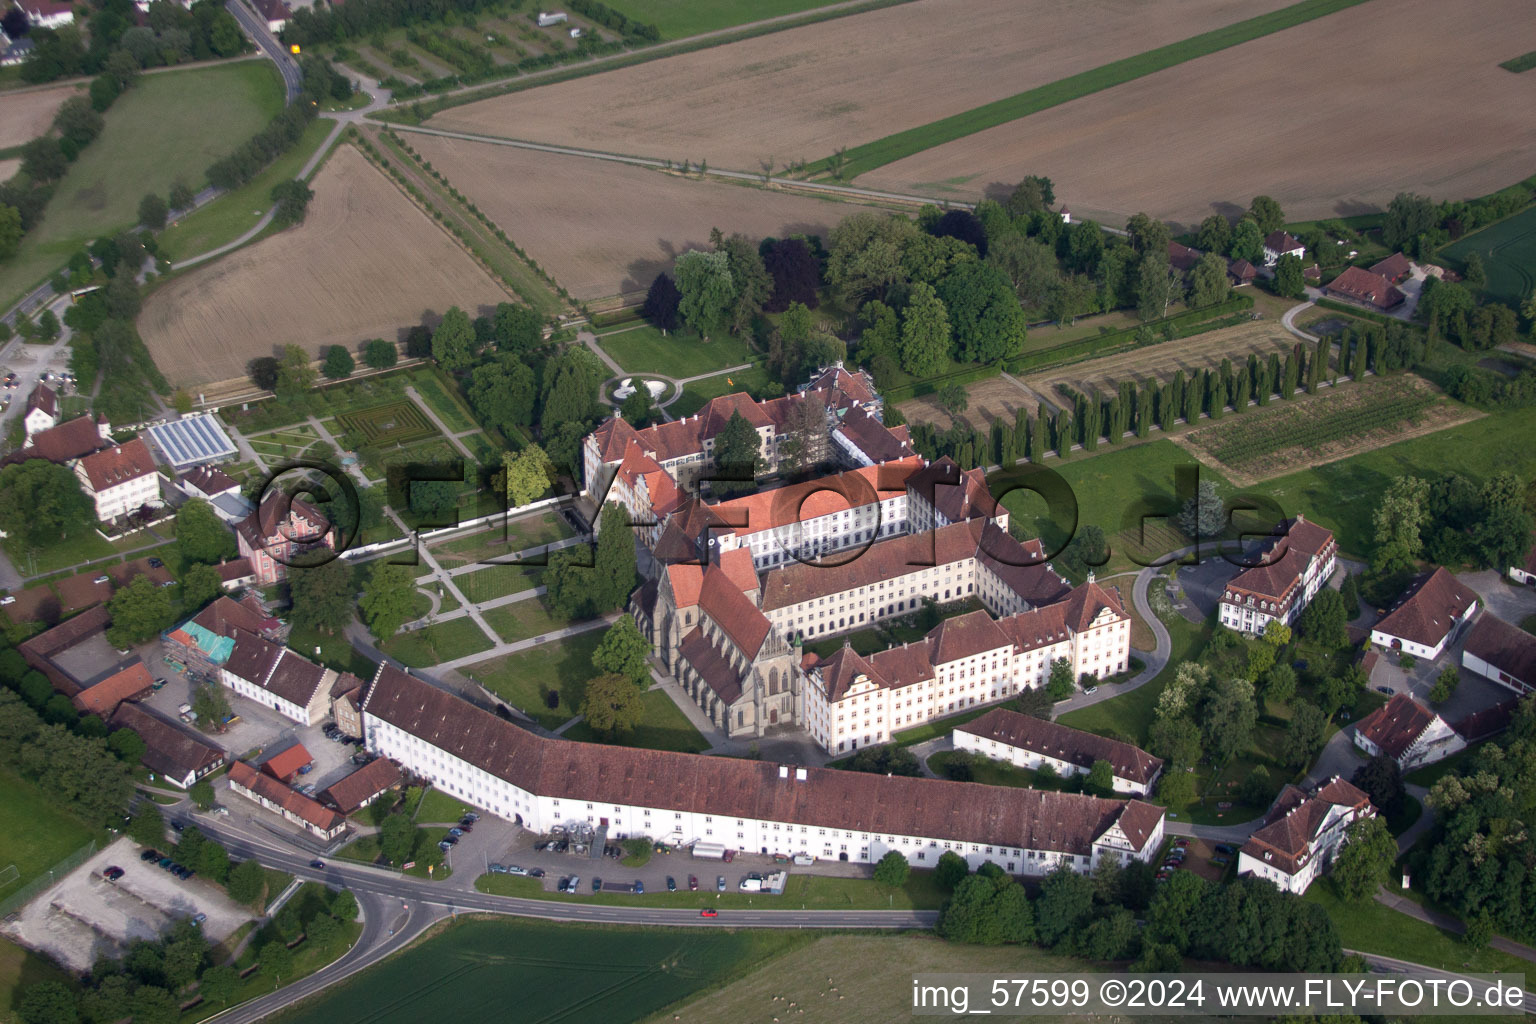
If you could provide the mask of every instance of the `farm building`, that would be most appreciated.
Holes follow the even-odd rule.
[[[235,629],[233,649],[219,670],[220,682],[235,692],[305,726],[317,724],[328,713],[330,689],[337,676],[336,671],[314,663],[284,646],[244,630]]]
[[[227,759],[223,750],[208,743],[190,731],[136,703],[126,702],[118,706],[109,723],[112,729],[127,728],[137,733],[147,746],[141,761],[148,769],[179,788],[188,789],[198,780],[222,767]]]
[[[1395,308],[1404,301],[1405,295],[1385,277],[1358,267],[1348,267],[1326,286],[1325,291],[1329,296],[1369,307],[1382,312]]]
[[[334,839],[346,829],[346,819],[341,815],[270,777],[259,772],[244,761],[235,761],[230,767],[228,775],[230,790],[249,799],[318,837],[328,841]]]
[[[1244,570],[1229,582],[1220,601],[1220,621],[1227,627],[1251,634],[1261,634],[1271,620],[1291,625],[1319,590],[1333,575],[1338,547],[1331,532],[1298,516],[1282,526],[1283,534],[1267,547],[1260,564]]]
[[[1420,766],[1437,762],[1465,748],[1467,742],[1435,713],[1406,694],[1398,693],[1385,705],[1368,714],[1356,724],[1353,740],[1355,745],[1372,757],[1381,754],[1392,758],[1404,772]]]
[[[1258,270],[1248,260],[1236,259],[1228,262],[1228,274],[1229,280],[1233,287],[1251,285],[1258,275]]]
[[[237,457],[237,449],[214,416],[206,414],[188,416],[166,423],[156,424],[148,428],[150,441],[176,474],[182,474],[196,467],[231,461]]]
[[[1251,874],[1272,882],[1284,891],[1301,895],[1329,864],[1344,841],[1349,826],[1359,818],[1376,816],[1376,810],[1365,793],[1336,775],[1310,795],[1293,784],[1284,788],[1266,816],[1264,825],[1254,832],[1239,850],[1238,876]]]
[[[1110,764],[1115,792],[1141,796],[1149,793],[1163,767],[1163,761],[1131,744],[1075,729],[1053,722],[997,707],[969,723],[956,727],[953,733],[954,747],[1034,771],[1048,764],[1062,777],[1088,773],[1095,762],[1102,760]]]
[[[93,607],[20,644],[19,651],[29,666],[44,675],[56,691],[68,698],[80,712],[98,714],[105,719],[124,701],[134,699],[150,691],[153,679],[141,659],[133,653],[119,654],[106,639],[105,633],[111,621],[106,606],[98,603]]]
[[[1525,584],[1536,584],[1536,544],[1533,544],[1526,554],[1522,562],[1517,565],[1511,565],[1508,569],[1508,575],[1512,581]]]
[[[125,701],[143,698],[152,692],[154,680],[145,664],[140,660],[136,660],[131,664],[80,692],[72,701],[82,714],[95,714],[104,721],[109,719],[119,705]]]
[[[371,804],[380,797],[398,787],[402,781],[402,775],[394,763],[387,758],[377,758],[333,784],[318,795],[322,801],[336,808],[340,813],[349,815]]]
[[[87,414],[28,436],[22,448],[5,457],[4,464],[10,464],[34,458],[41,458],[59,464],[66,464],[113,444],[110,423],[103,417],[95,420]]]
[[[1484,614],[1468,635],[1463,651],[1462,667],[1524,694],[1536,688],[1536,637],[1515,626],[1488,614]]]
[[[1167,244],[1169,263],[1172,268],[1183,274],[1188,274],[1198,263],[1202,255],[1200,251],[1170,240]]]
[[[1369,272],[1383,277],[1391,284],[1398,284],[1412,275],[1413,265],[1403,253],[1397,251],[1369,268]]]
[[[1273,268],[1281,256],[1292,255],[1299,259],[1305,257],[1305,247],[1299,240],[1282,230],[1277,230],[1269,234],[1265,239],[1263,245],[1263,258],[1266,267]]]
[[[1044,875],[1061,866],[1083,874],[1102,862],[1122,864],[1154,857],[1164,833],[1164,810],[1145,802],[1003,787],[982,787],[936,779],[896,777],[572,741],[536,735],[387,664],[380,666],[362,706],[369,748],[449,793],[536,832],[581,821],[618,839],[642,834],[670,844],[717,843],[736,849],[870,863],[895,850],[917,866],[933,866],[947,847],[974,867],[990,860],[1012,874]]]
[[[1476,594],[1461,584],[1443,566],[1414,580],[1404,595],[1372,629],[1370,642],[1382,648],[1430,659],[1438,657],[1456,628],[1471,618],[1478,606]]]
[[[282,0],[253,0],[253,5],[258,13],[265,21],[269,30],[274,33],[280,32],[292,13],[287,3]]]

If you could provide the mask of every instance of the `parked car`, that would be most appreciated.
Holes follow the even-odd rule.
[[[717,877],[717,884],[716,886],[717,892],[725,892],[727,883],[725,876],[721,875]]]
[[[453,843],[446,839],[438,843],[439,849],[445,852],[452,848]]]
[[[1094,685],[1084,688],[1084,695],[1090,695],[1095,694],[1098,690],[1098,686]]]
[[[15,603],[16,599],[14,595],[7,595],[0,599],[0,605],[9,605]]]
[[[146,862],[157,861],[160,856],[158,851],[151,848],[143,851],[140,856],[141,861]]]
[[[451,834],[445,836],[441,842],[451,846],[457,845],[458,841],[458,837]]]
[[[463,833],[469,833],[473,831],[473,823],[465,823],[461,822],[459,826]]]
[[[1390,695],[1394,692],[1390,686],[1381,685],[1376,687],[1376,690],[1381,693]]]
[[[561,893],[569,892],[571,879],[568,877],[562,876],[557,885],[557,891]]]
[[[525,876],[528,872],[521,867],[516,865],[508,865],[505,869],[506,873],[519,876]]]
[[[454,827],[449,829],[449,835],[457,837],[463,837],[464,831],[460,828]]]
[[[550,842],[541,840],[535,843],[533,847],[534,851],[539,852],[543,851],[552,845]]]
[[[110,577],[106,575],[99,575],[93,579],[93,583],[98,585],[102,584],[106,584],[110,582]]]
[[[698,880],[696,876],[690,875],[688,878],[688,886],[690,891],[698,891]]]
[[[602,887],[602,882],[600,878],[594,877],[592,880],[592,892],[596,893],[600,891]]]
[[[108,866],[102,873],[104,878],[110,881],[114,881],[122,877],[125,873],[123,868],[116,866]]]
[[[193,916],[192,921],[194,925],[199,926],[208,919],[206,913],[199,912]]]
[[[1219,856],[1212,858],[1211,863],[1220,866],[1224,866],[1229,863],[1229,858],[1226,856]]]
[[[172,821],[171,826],[174,831],[178,833],[182,832],[186,826],[186,823],[181,821]]]
[[[1214,846],[1214,850],[1217,854],[1230,855],[1235,852],[1234,848],[1230,845],[1225,843],[1219,843]]]
[[[666,878],[666,886],[668,892],[677,892],[677,884],[675,880],[671,875]]]
[[[1179,838],[1174,841],[1174,846],[1179,849],[1185,849],[1188,847],[1189,843],[1188,839],[1184,838]]]
[[[527,877],[538,878],[544,878],[546,873],[544,869],[540,868],[532,868],[527,871]]]
[[[157,866],[164,870],[168,871],[175,862],[169,857],[162,856],[157,862]]]
[[[326,866],[324,862],[318,859],[311,861],[309,866],[314,869],[319,870],[324,870]]]
[[[487,868],[488,872],[500,874],[509,873],[507,867],[499,863],[490,863]]]
[[[710,918],[718,917],[718,911],[712,908],[706,908],[700,911],[701,917]]]
[[[153,680],[152,687],[153,690],[157,691],[161,689],[167,684],[167,680],[160,677],[158,677]]]
[[[636,894],[644,894],[645,890],[642,880],[636,880],[633,885],[633,892]]]
[[[150,557],[147,563],[150,568],[162,568],[164,564],[163,560],[157,557]]]
[[[466,812],[463,818],[471,822],[476,822],[480,819],[480,815],[475,812]]]

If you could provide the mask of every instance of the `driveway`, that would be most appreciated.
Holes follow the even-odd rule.
[[[1519,585],[1509,582],[1501,573],[1491,570],[1457,574],[1457,580],[1474,591],[1483,601],[1486,613],[1518,626],[1526,616],[1536,615],[1536,587]]]

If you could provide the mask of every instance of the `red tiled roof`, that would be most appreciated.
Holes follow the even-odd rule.
[[[735,645],[749,661],[756,656],[772,628],[768,619],[720,567],[712,565],[705,569],[698,605],[731,639]]]
[[[983,528],[978,557],[982,563],[1008,587],[1032,605],[1037,606],[1058,602],[1068,595],[1071,587],[1049,567],[1042,544],[1037,538],[1021,542],[989,521]]]
[[[872,544],[855,557],[837,564],[795,563],[772,569],[764,576],[762,607],[765,612],[796,605],[805,601],[870,585],[883,580],[892,580],[907,574],[976,557],[980,530],[970,523],[960,522],[928,532],[895,536]]]
[[[946,619],[927,634],[932,665],[937,666],[1012,645],[1010,637],[985,610],[978,610]]]
[[[710,507],[714,517],[723,522],[742,525],[732,527],[730,532],[744,536],[870,504],[905,494],[907,481],[923,465],[920,456],[911,455],[899,461],[880,466],[865,467],[722,501]]]
[[[328,531],[332,528],[329,520],[309,503],[298,497],[291,497],[279,489],[273,489],[251,515],[238,524],[237,530],[244,535],[252,549],[265,547],[269,542],[278,542],[293,539],[286,534],[284,525],[290,516],[297,518],[301,523],[318,530]]]
[[[1536,687],[1536,637],[1525,631],[1485,612],[1468,635],[1463,649],[1526,685]]]
[[[259,635],[276,630],[280,624],[277,619],[263,616],[250,606],[228,597],[221,596],[193,617],[190,621],[218,635],[229,638],[235,637],[237,629]]]
[[[1000,620],[1000,625],[1009,632],[1018,648],[1023,652],[1060,643],[1070,637],[1065,619],[1066,605],[1060,602],[1023,612]]]
[[[333,784],[318,795],[332,805],[342,814],[349,814],[359,809],[364,803],[398,785],[403,777],[394,763],[386,758],[377,758]]]
[[[98,715],[104,720],[108,719],[120,703],[151,693],[153,686],[153,678],[143,662],[139,661],[80,692],[73,700],[80,713]]]
[[[780,778],[777,764],[768,761],[704,756],[539,737],[388,665],[382,665],[366,700],[364,711],[527,791],[552,799],[627,804],[874,833],[930,838],[1090,855],[1093,841],[1118,820],[1145,836],[1161,817],[1161,808],[1090,796],[806,767],[806,779]]]
[[[133,702],[119,704],[109,723],[112,729],[129,728],[139,735],[146,743],[146,751],[141,760],[150,770],[179,780],[190,774],[196,774],[223,762],[225,756],[222,750],[204,741],[193,733]]]
[[[681,608],[691,607],[697,604],[703,580],[704,566],[697,564],[676,564],[665,567],[676,607]]]
[[[1349,783],[1336,777],[1309,796],[1293,785],[1286,785],[1266,817],[1266,824],[1252,834],[1241,851],[1260,860],[1270,853],[1269,861],[1292,875],[1301,867],[1331,808],[1336,805],[1363,810],[1371,808],[1368,796]]]
[[[26,408],[26,414],[38,409],[51,417],[57,418],[58,412],[58,402],[57,393],[46,384],[39,382],[28,397]]]
[[[759,583],[750,549],[738,548],[723,552],[719,557],[718,566],[727,578],[736,588],[744,593],[758,589]]]
[[[248,558],[240,558],[218,564],[215,568],[219,575],[222,582],[226,584],[239,579],[243,579],[254,575],[254,570]]]
[[[344,818],[337,813],[278,781],[260,773],[244,761],[236,761],[230,767],[228,775],[230,782],[254,793],[270,802],[274,803],[326,833],[330,833],[344,824]]]
[[[861,676],[865,677],[877,687],[885,687],[891,684],[870,661],[852,649],[845,640],[844,646],[822,661],[815,667],[820,677],[823,692],[828,701],[834,702],[842,699]]]
[[[601,423],[593,433],[597,445],[600,462],[611,463],[622,460],[630,441],[640,441],[640,434],[616,412]]]
[[[191,470],[183,475],[182,482],[207,495],[217,495],[232,489],[238,490],[240,486],[238,482],[214,466],[204,465]]]
[[[155,463],[147,445],[138,437],[124,444],[100,451],[82,458],[81,467],[85,473],[92,491],[97,493],[155,473]]]
[[[861,370],[856,374],[852,373],[840,366],[834,366],[825,369],[808,383],[803,391],[830,390],[841,391],[854,401],[860,403],[873,402],[875,395],[865,372]]]
[[[1163,761],[1133,745],[1002,708],[994,708],[975,720],[956,727],[955,731],[962,731],[1090,769],[1096,760],[1109,761],[1116,776],[1143,785],[1149,783],[1163,767]]]
[[[60,424],[31,436],[28,445],[11,455],[7,461],[23,461],[29,458],[40,458],[60,464],[85,456],[111,444],[102,438],[96,420],[87,415]]]
[[[296,775],[302,767],[313,763],[313,757],[301,743],[289,748],[274,755],[262,765],[261,770],[276,779],[286,780]]]
[[[1387,278],[1358,267],[1352,266],[1344,270],[1326,286],[1326,291],[1330,294],[1368,304],[1382,310],[1393,308],[1404,301],[1404,295]]]
[[[1063,603],[1063,620],[1066,626],[1075,632],[1082,632],[1090,627],[1103,609],[1109,609],[1117,619],[1125,618],[1125,612],[1117,591],[1103,587],[1094,582],[1088,582],[1073,589]]]
[[[1395,283],[1411,273],[1412,267],[1410,262],[1402,252],[1395,252],[1369,268],[1370,272],[1381,276]]]
[[[739,413],[754,429],[772,425],[772,420],[752,397],[743,391],[711,399],[699,413],[699,421],[702,425],[699,436],[704,439],[714,438],[723,430],[733,414]]]
[[[1387,635],[1432,647],[1441,643],[1449,633],[1456,619],[1476,602],[1476,595],[1460,583],[1442,566],[1430,574],[1422,576],[1411,585],[1407,594],[1373,628]]]
[[[854,406],[845,413],[835,430],[872,462],[878,464],[906,458],[914,454],[905,427],[890,428],[860,406]]]
[[[1229,261],[1228,268],[1228,274],[1241,282],[1250,282],[1257,278],[1257,270],[1249,261],[1242,259]]]
[[[1332,532],[1304,519],[1293,519],[1281,524],[1276,538],[1265,545],[1260,564],[1245,569],[1229,582],[1228,589],[1282,603],[1303,576],[1312,559],[1325,551],[1333,539]]]
[[[741,677],[730,661],[720,654],[704,635],[702,626],[696,625],[680,642],[678,652],[681,658],[691,666],[710,689],[727,705],[734,703],[743,693]]]
[[[997,506],[985,481],[985,476],[980,470],[962,471],[950,457],[943,456],[909,478],[908,491],[921,497],[952,523],[974,517],[989,517],[997,514]]]
[[[1187,272],[1193,269],[1198,263],[1202,255],[1200,251],[1170,240],[1167,244],[1169,262],[1172,267],[1182,272]]]
[[[1397,693],[1387,703],[1358,721],[1356,728],[1361,735],[1372,742],[1386,754],[1395,759],[1401,758],[1437,717],[1432,711],[1405,694]]]
[[[289,649],[283,648],[274,668],[260,684],[269,692],[300,707],[306,707],[327,682],[328,670]]]
[[[1272,251],[1283,254],[1303,247],[1301,242],[1283,230],[1276,230],[1268,235],[1264,241],[1264,247]]]

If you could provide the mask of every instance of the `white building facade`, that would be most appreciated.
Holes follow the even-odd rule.
[[[1255,831],[1239,852],[1238,872],[1240,876],[1248,874],[1270,881],[1283,890],[1300,895],[1326,870],[1346,840],[1348,828],[1360,818],[1376,816],[1376,810],[1364,792],[1336,776],[1309,795],[1294,785],[1285,786],[1266,818],[1264,826]]]

